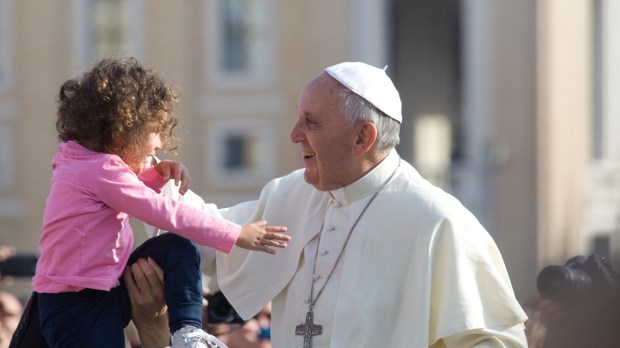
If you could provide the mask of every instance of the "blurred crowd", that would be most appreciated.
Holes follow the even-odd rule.
[[[8,291],[0,290],[0,348],[8,348],[13,333],[17,327],[23,311],[24,306],[22,301],[14,294]],[[0,246],[0,262],[1,262],[9,258],[15,254],[15,250],[13,247],[5,246]],[[0,275],[3,283],[10,283],[10,278]]]
[[[271,348],[270,332],[271,310],[270,303],[266,306],[254,317],[243,323],[209,323],[207,317],[207,311],[208,301],[205,299],[203,307],[203,330],[215,336],[230,348]],[[134,325],[132,323],[126,328],[125,333],[127,340],[127,348],[141,348],[142,346],[138,334]]]
[[[213,324],[209,323],[205,315],[203,321],[204,325],[203,329],[218,338],[230,348],[271,348],[270,333],[271,309],[270,305],[267,305],[254,317],[242,324],[229,324],[223,323]],[[209,302],[205,302],[205,312]]]
[[[530,319],[525,323],[530,348],[589,347],[594,341],[596,346],[617,346],[620,342],[620,296],[613,296],[613,301],[595,296],[588,296],[587,300],[553,301],[543,298],[538,302],[530,304],[528,314]],[[203,302],[203,329],[218,338],[230,348],[271,348],[270,334],[271,308],[269,303],[255,317],[241,323],[209,323],[207,313],[208,295]],[[21,298],[10,291],[12,279],[10,276],[2,275],[0,266],[0,281],[5,289],[0,291],[0,348],[8,348],[13,334],[17,328],[28,298]],[[138,348],[142,347],[135,325],[131,323],[126,329],[127,348]],[[0,264],[17,253],[13,247],[0,245]]]

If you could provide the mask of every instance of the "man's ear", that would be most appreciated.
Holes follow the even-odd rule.
[[[357,156],[369,151],[375,143],[377,139],[377,134],[378,134],[376,126],[374,123],[365,121],[367,122],[362,122],[356,126],[357,130],[357,135],[354,146],[353,151],[353,155]]]

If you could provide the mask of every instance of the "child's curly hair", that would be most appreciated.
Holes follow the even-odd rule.
[[[133,57],[116,57],[101,60],[81,76],[67,81],[61,86],[59,96],[56,127],[60,141],[75,141],[94,151],[119,155],[131,168],[137,168],[147,155],[146,143],[151,132],[159,133],[162,143],[162,148],[175,155],[178,147],[178,140],[172,131],[179,122],[173,111],[179,94],[152,70],[144,67]]]

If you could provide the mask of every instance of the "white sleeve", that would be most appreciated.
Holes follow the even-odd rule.
[[[434,348],[520,348],[524,348],[528,347],[527,339],[525,333],[523,324],[519,324],[508,328],[500,327],[470,330],[445,337],[435,344],[430,347]]]
[[[179,192],[179,187],[175,185],[173,180],[171,180],[162,188],[162,195],[170,197],[178,201],[183,202],[209,213],[221,217],[217,207],[215,204],[206,203],[202,197],[190,190],[188,190],[183,196]],[[201,269],[204,272],[209,272],[210,266],[214,263],[216,250],[210,247],[199,245],[198,246],[201,257]],[[151,238],[165,232],[150,225],[144,223],[144,227],[149,238]]]
[[[173,180],[170,180],[162,189],[162,195],[170,197],[178,201],[183,202],[201,210],[212,214],[221,217],[215,204],[206,203],[202,197],[190,190],[183,195],[179,194],[179,187],[175,185]],[[149,238],[159,235],[159,234],[163,232],[145,223],[144,225]]]

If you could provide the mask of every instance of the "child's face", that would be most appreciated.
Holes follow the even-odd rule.
[[[153,156],[155,156],[157,150],[161,148],[162,144],[161,139],[159,133],[154,132],[149,134],[149,137],[146,143],[146,150],[145,152],[147,155],[140,164],[137,172],[140,172],[152,166],[153,164]]]

